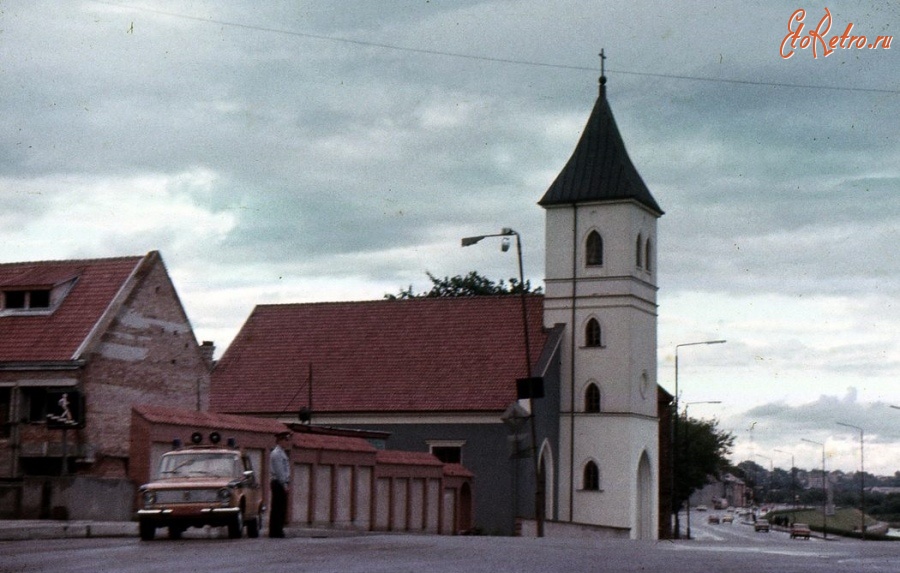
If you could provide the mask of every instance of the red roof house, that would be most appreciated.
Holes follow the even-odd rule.
[[[463,486],[457,491],[462,507],[475,506],[475,519],[462,515],[462,522],[473,522],[485,530],[513,533],[516,505],[508,486],[516,480],[523,485],[532,474],[531,460],[519,456],[511,462],[510,429],[503,423],[503,414],[517,399],[517,379],[528,376],[522,301],[520,296],[485,296],[257,306],[214,369],[211,379],[210,408],[216,412],[273,417],[293,425],[309,414],[311,425],[337,426],[386,435],[377,444],[395,451],[379,452],[379,479],[390,479],[389,468],[414,462],[419,468],[430,453],[446,464],[462,464],[465,468],[465,479],[477,482],[474,492]],[[536,411],[545,417],[539,432],[546,436],[558,432],[558,393],[550,390],[558,378],[559,330],[542,328],[544,297],[530,294],[525,299],[530,348],[527,354],[532,376],[544,376],[547,398],[536,401]],[[434,467],[434,475],[444,475],[449,465]]]
[[[526,376],[522,310],[519,296],[460,298],[440,298],[257,306],[214,370],[210,409],[214,411],[294,417],[301,407],[311,408],[314,418],[337,419],[347,415],[369,413],[502,412],[516,397],[515,379]],[[543,297],[531,296],[526,300],[530,335],[530,360],[535,368],[548,337],[542,326]]]
[[[70,475],[125,479],[129,446],[128,438],[132,404],[151,404],[202,410],[207,409],[212,343],[199,344],[158,251],[141,256],[83,260],[0,263],[0,477],[27,482],[29,476]],[[45,509],[28,508],[27,494],[16,512],[44,511],[51,500],[41,499],[34,503]],[[10,513],[4,505],[0,513]]]

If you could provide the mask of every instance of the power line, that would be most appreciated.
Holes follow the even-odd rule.
[[[896,90],[880,88],[866,88],[839,86],[818,85],[812,84],[799,84],[780,82],[770,82],[696,76],[639,72],[619,70],[611,70],[613,73],[674,79],[750,85],[761,86],[812,89],[875,93],[900,94],[900,90]]]
[[[222,26],[311,39],[420,54],[516,65],[582,71],[598,72],[596,68],[592,67],[507,58],[502,58],[431,49],[410,47],[384,43],[303,32],[241,23],[189,15],[149,8],[126,5],[98,0],[93,0],[94,3],[127,9]],[[614,74],[618,74],[681,80],[773,87],[893,94],[900,94],[900,90],[894,89],[836,86],[809,84],[798,84],[783,82],[772,82],[685,75],[630,71],[626,70],[608,70]]]

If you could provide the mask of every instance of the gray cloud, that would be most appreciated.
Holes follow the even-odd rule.
[[[515,260],[487,243],[461,250],[458,238],[510,226],[523,233],[526,274],[537,284],[543,279],[543,211],[535,204],[569,157],[596,98],[600,48],[609,55],[607,93],[633,161],[667,214],[660,221],[659,261],[661,344],[691,340],[697,332],[730,338],[718,366],[725,380],[751,379],[758,368],[817,396],[821,380],[845,379],[869,396],[861,381],[890,379],[900,368],[894,329],[900,258],[893,255],[900,202],[897,93],[778,86],[773,84],[895,90],[897,74],[892,50],[846,50],[815,60],[808,50],[783,61],[777,53],[792,7],[733,0],[714,3],[529,1],[395,2],[388,5],[362,1],[257,3],[5,2],[0,17],[4,46],[0,87],[0,218],[2,259],[115,256],[161,249],[200,336],[225,345],[256,302],[375,297],[411,284],[425,289],[427,270],[442,277],[477,270],[497,279],[516,275]],[[885,2],[836,1],[829,4],[838,26],[852,21],[861,34],[895,34],[900,12]],[[793,396],[782,414],[808,415]]]

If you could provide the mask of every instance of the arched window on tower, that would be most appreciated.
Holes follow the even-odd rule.
[[[591,318],[587,323],[585,329],[585,346],[590,347],[602,347],[602,330],[599,321],[595,318]]]
[[[636,268],[643,268],[642,259],[644,248],[644,246],[641,233],[640,235],[639,233],[636,240],[635,257]]]
[[[648,238],[646,242],[645,251],[645,267],[648,272],[652,271],[651,270],[652,250],[652,244],[650,239]]]
[[[585,390],[584,403],[584,409],[586,413],[599,413],[601,410],[601,394],[598,386],[594,383],[590,383]]]
[[[587,238],[586,245],[586,264],[589,266],[603,266],[603,241],[601,235],[595,231],[591,231]]]
[[[599,468],[595,462],[591,460],[585,464],[583,472],[583,480],[582,489],[588,491],[600,491],[600,475]]]

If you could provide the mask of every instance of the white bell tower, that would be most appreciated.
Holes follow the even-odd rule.
[[[630,160],[606,98],[605,79],[601,72],[599,97],[571,158],[539,202],[546,212],[545,327],[565,324],[561,369],[559,472],[556,505],[559,521],[600,526],[635,539],[656,539],[659,516],[659,433],[657,411],[657,257],[657,220],[663,213]]]

